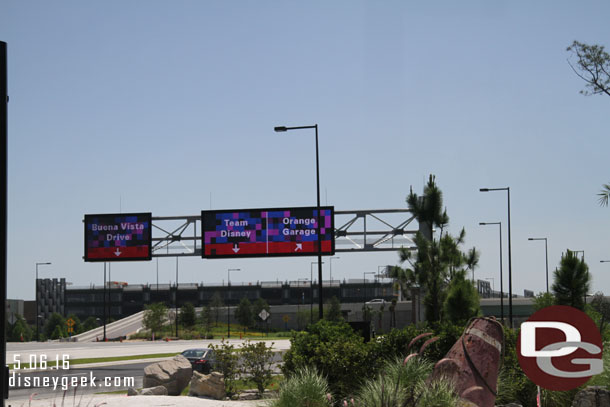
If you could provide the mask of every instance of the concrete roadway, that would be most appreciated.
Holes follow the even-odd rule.
[[[75,388],[69,385],[73,377],[81,381],[85,378],[87,385],[78,387],[76,391],[77,397],[103,392],[108,392],[126,389],[130,386],[141,388],[143,379],[143,368],[153,362],[149,361],[145,363],[140,362],[136,363],[95,367],[82,367],[78,366],[72,367],[68,370],[58,369],[50,369],[42,371],[30,372],[26,369],[12,370],[9,376],[10,383],[9,402],[27,399],[36,392],[35,400],[52,399],[61,400],[67,387],[66,396],[72,398]],[[48,377],[49,384],[46,388],[42,386],[43,377]],[[35,386],[33,381],[37,376],[41,382],[41,386]],[[94,387],[89,384],[92,377],[96,386]],[[26,378],[30,379],[32,384],[27,385]],[[52,379],[56,380],[55,385]],[[57,402],[53,404],[61,404]]]
[[[141,388],[143,384],[143,369],[150,364],[162,359],[149,359],[151,360],[133,362],[127,361],[98,363],[100,364],[76,365],[65,370],[61,369],[49,368],[45,370],[14,369],[10,371],[9,379],[10,389],[9,400],[17,404],[19,400],[27,400],[32,394],[36,394],[35,400],[55,399],[57,405],[64,395],[73,399],[75,386],[70,385],[72,380],[77,380],[79,384],[76,390],[77,399],[82,396],[88,396],[97,393],[125,390],[129,387]],[[279,364],[282,360],[282,351],[277,351],[274,355],[273,361],[274,365],[274,371],[279,372]],[[44,383],[44,377],[48,380],[47,384]],[[92,379],[96,386],[91,386]]]
[[[47,342],[7,343],[6,361],[8,365],[14,363],[14,358],[20,358],[22,363],[28,363],[31,356],[38,362],[41,355],[45,355],[48,360],[62,359],[63,355],[68,355],[69,359],[93,358],[119,356],[124,356],[179,352],[191,348],[202,348],[207,347],[211,344],[220,345],[221,339],[214,339],[210,340],[181,340],[165,342],[161,341],[134,341],[114,342]],[[290,348],[290,340],[286,339],[265,341],[269,347],[272,342],[274,351],[284,351]],[[231,339],[226,341],[238,347],[245,341],[237,339]]]

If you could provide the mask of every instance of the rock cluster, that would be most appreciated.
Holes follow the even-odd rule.
[[[181,394],[188,384],[191,378],[192,372],[192,368],[190,362],[184,356],[178,355],[171,359],[155,363],[147,366],[144,370],[143,387],[146,388],[161,386],[167,388],[167,395],[176,396]]]
[[[220,373],[216,372],[212,372],[208,375],[207,375],[194,371],[190,383],[189,396],[206,397],[210,397],[219,400],[226,398],[226,392],[224,380],[224,376]]]

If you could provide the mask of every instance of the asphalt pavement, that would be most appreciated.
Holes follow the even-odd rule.
[[[97,393],[106,393],[121,390],[125,390],[130,387],[141,388],[143,380],[143,370],[147,365],[168,358],[158,358],[133,361],[121,361],[97,363],[70,366],[66,369],[62,368],[61,363],[59,368],[33,369],[12,369],[9,376],[10,392],[10,400],[16,405],[21,405],[25,402],[29,403],[29,397],[35,393],[34,399],[47,402],[47,406],[57,405],[61,404],[64,397],[69,397],[71,402],[84,398],[98,398]],[[111,346],[106,349],[102,346],[113,344],[103,343],[99,346],[94,346],[97,351],[111,349],[117,353],[125,351],[123,347]],[[278,371],[284,350],[276,350],[274,357],[275,370]],[[184,343],[173,343],[181,350],[191,347],[198,347],[191,341],[175,341]],[[38,350],[38,355],[47,354],[56,349],[47,346],[45,350]],[[92,350],[88,348],[88,357],[103,355],[97,353],[92,354]],[[130,347],[130,343],[124,343],[128,349],[142,349],[137,346]],[[113,405],[120,405],[121,400],[112,399]],[[31,348],[23,347],[24,352],[35,352]],[[67,351],[63,346],[61,351]],[[104,351],[103,356],[108,355]],[[76,389],[76,397],[73,390]],[[19,353],[14,354],[24,356]]]
[[[98,407],[102,405],[109,407],[168,407],[172,406],[189,407],[260,407],[268,405],[267,400],[247,401],[214,400],[203,398],[183,396],[132,396],[130,397],[122,395],[82,395],[77,393],[74,395],[69,393],[65,398],[61,397],[54,399],[40,399],[35,395],[30,402],[29,398],[23,399],[9,398],[6,402],[6,406],[11,407],[43,407],[64,406],[62,405],[77,407]]]
[[[207,347],[211,344],[219,345],[222,339],[213,339],[211,340],[180,340],[167,342],[163,341],[135,341],[113,342],[28,342],[24,343],[16,342],[7,343],[6,362],[11,365],[17,357],[23,363],[29,363],[30,359],[39,363],[42,354],[48,360],[62,360],[65,355],[70,360],[88,358],[141,355],[163,353],[181,352],[186,349]],[[264,341],[270,346],[272,342],[274,351],[283,351],[290,348],[290,340],[286,339]],[[239,348],[245,340],[235,339],[230,339],[226,341]]]

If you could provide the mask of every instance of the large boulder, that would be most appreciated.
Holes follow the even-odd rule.
[[[574,407],[610,407],[610,392],[603,387],[595,386],[589,386],[578,393],[574,399],[572,405]]]
[[[189,396],[206,397],[210,397],[219,400],[226,398],[226,391],[223,374],[216,372],[212,372],[208,375],[203,374],[195,371],[191,379],[190,385]]]
[[[146,388],[161,386],[166,387],[168,395],[176,396],[181,394],[182,390],[188,385],[192,372],[192,368],[190,362],[184,356],[178,355],[171,359],[159,362],[149,365],[144,369],[143,387]]]

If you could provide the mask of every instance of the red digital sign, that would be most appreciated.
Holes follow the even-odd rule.
[[[151,260],[151,237],[152,217],[151,213],[133,213],[129,214],[113,214],[85,215],[84,223],[85,229],[85,261],[112,261]]]
[[[334,207],[320,207],[320,224],[318,228],[318,207],[298,207],[291,208],[249,209],[202,211],[202,257],[209,258],[257,257],[280,256],[292,256],[333,255],[335,250],[334,243]]]

